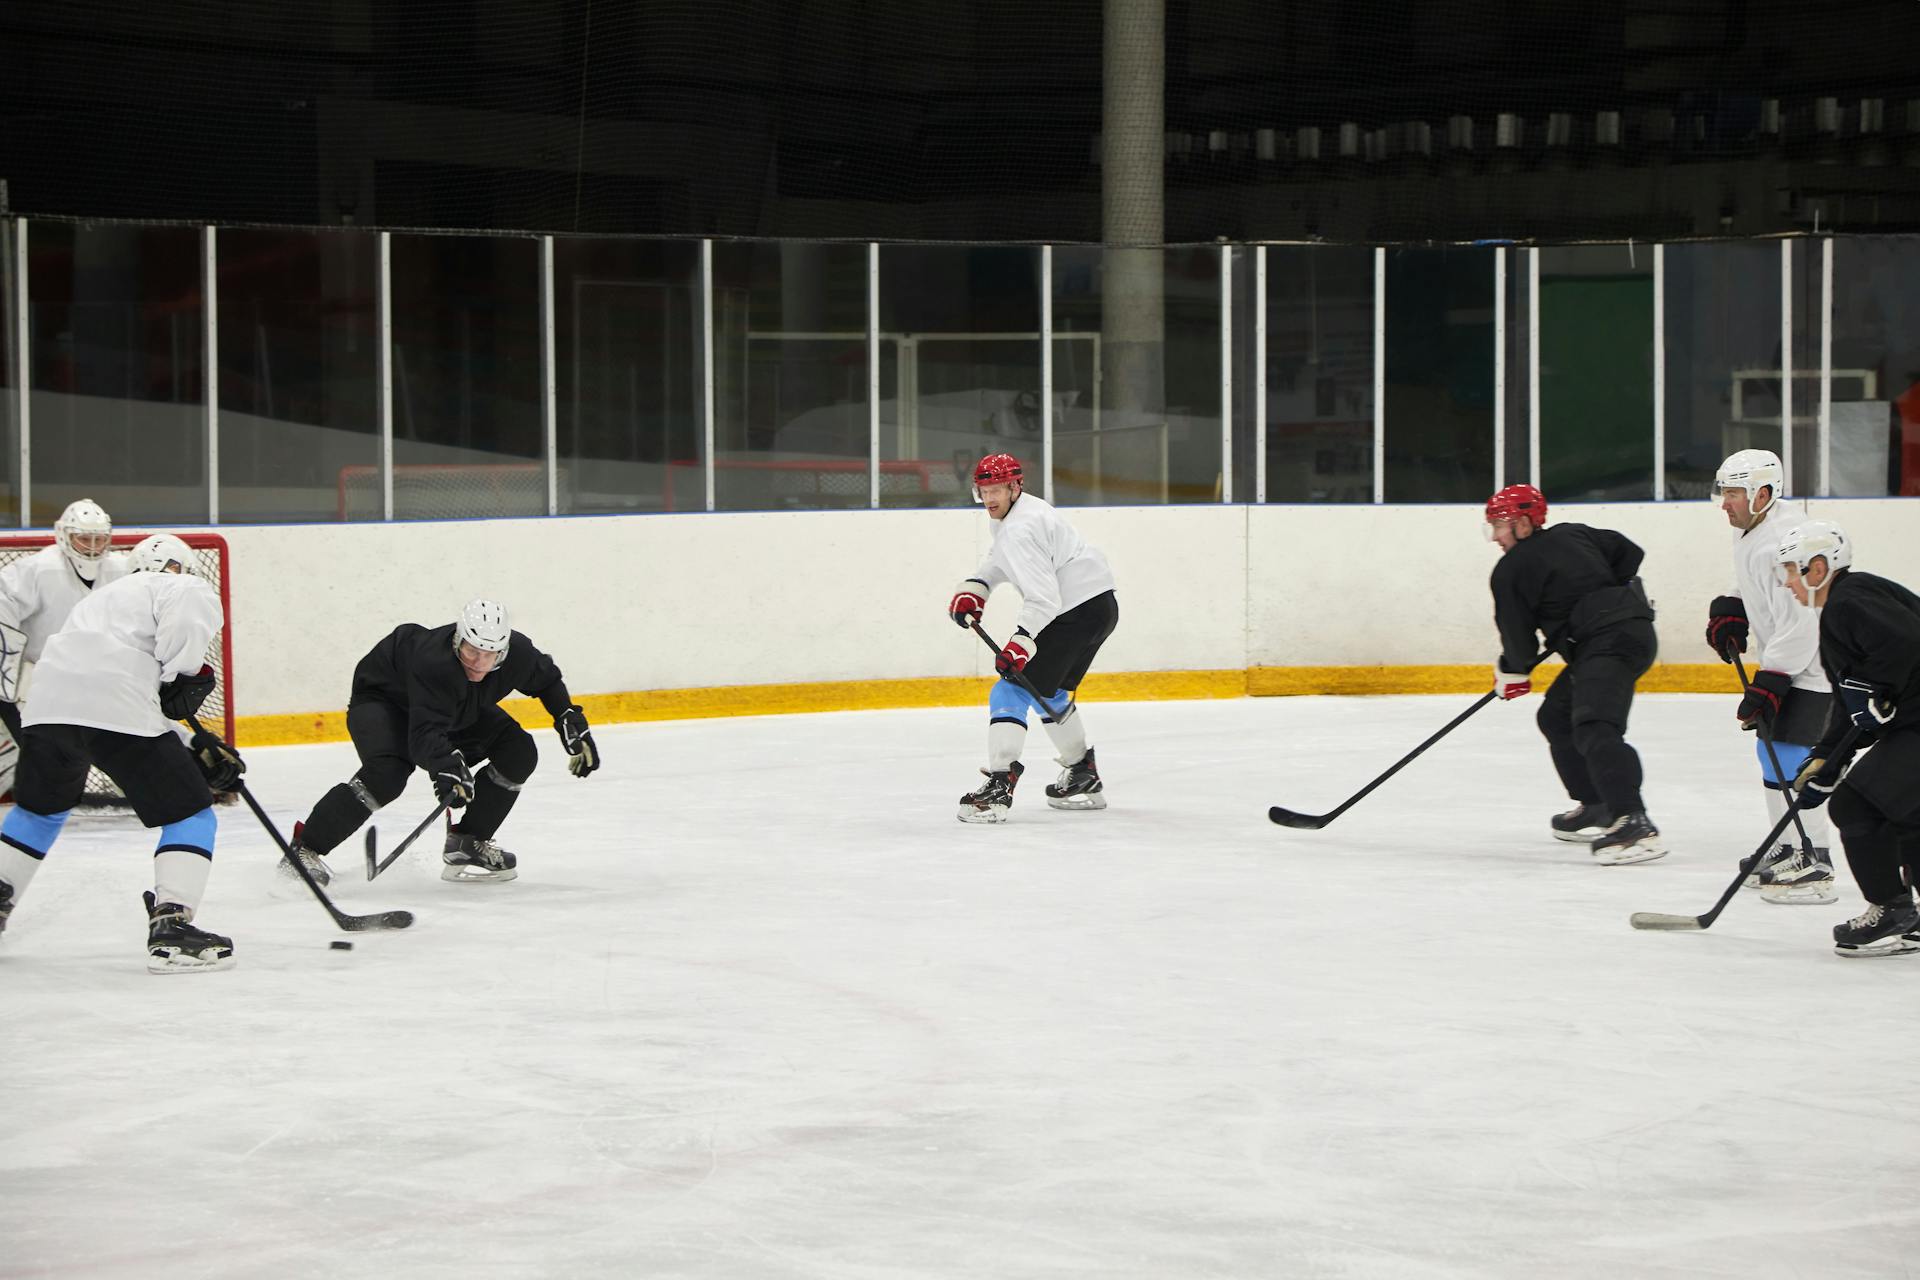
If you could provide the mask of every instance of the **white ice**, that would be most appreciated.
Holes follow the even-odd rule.
[[[1039,792],[1056,770],[1037,726],[1011,822],[992,828],[954,821],[983,752],[984,711],[934,709],[599,728],[606,770],[582,783],[561,770],[555,740],[502,836],[524,867],[513,885],[443,884],[432,852],[365,884],[357,839],[332,856],[344,909],[413,908],[418,926],[329,951],[335,932],[317,904],[274,874],[270,842],[245,809],[227,809],[203,924],[235,937],[239,964],[224,974],[151,977],[140,948],[151,836],[128,820],[73,821],[0,941],[0,1277],[889,1277],[1912,1276],[1920,1272],[1920,959],[1841,960],[1827,932],[1861,905],[1843,866],[1838,905],[1773,906],[1747,890],[1701,935],[1633,932],[1631,911],[1704,912],[1767,827],[1750,745],[1723,697],[1646,697],[1634,709],[1650,807],[1675,852],[1654,864],[1606,869],[1544,833],[1561,795],[1526,704],[1494,704],[1323,832],[1273,827],[1267,805],[1328,810],[1471,700],[1456,696],[1087,705],[1112,804],[1104,813],[1054,813]],[[284,828],[352,767],[349,747],[253,749],[250,783]],[[388,848],[432,805],[420,780],[378,822]]]

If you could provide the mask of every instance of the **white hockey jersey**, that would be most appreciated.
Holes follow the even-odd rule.
[[[77,574],[62,550],[51,544],[0,569],[0,622],[16,627],[25,635],[24,660],[29,663],[38,662],[47,640],[62,629],[72,609],[92,593],[129,574],[129,563],[126,554],[109,554],[100,560],[95,582],[90,585]]]
[[[196,575],[147,572],[132,574],[97,590],[73,608],[65,627],[46,644],[30,699],[23,709],[23,725],[74,724],[152,738],[174,728],[159,710],[158,690],[163,681],[200,669],[209,645],[225,622],[215,588]]]
[[[1115,587],[1117,582],[1103,553],[1083,539],[1051,504],[1031,493],[1021,493],[1004,519],[995,523],[993,545],[974,576],[991,588],[1010,583],[1021,595],[1023,603],[1015,624],[1035,636],[1057,616]]]
[[[1832,688],[1820,661],[1818,613],[1797,603],[1776,574],[1776,555],[1785,532],[1805,517],[1776,501],[1750,530],[1734,533],[1735,586],[1732,593],[1742,600],[1749,620],[1750,636],[1749,652],[1745,660],[1750,679],[1763,669],[1789,674],[1795,687],[1827,694]]]

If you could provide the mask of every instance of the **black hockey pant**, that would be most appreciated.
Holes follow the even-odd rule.
[[[316,805],[303,827],[303,844],[319,853],[328,853],[360,827],[371,814],[399,797],[415,767],[407,755],[407,710],[380,699],[366,697],[349,704],[347,729],[362,763],[354,778],[331,789]],[[510,812],[521,787],[537,765],[538,751],[531,735],[499,707],[489,707],[474,725],[451,736],[453,744],[470,764],[485,759],[488,764],[475,770],[475,796],[454,825],[455,832],[491,839]]]
[[[1549,745],[1553,763],[1570,797],[1581,803],[1602,802],[1616,814],[1643,811],[1641,763],[1637,754],[1624,738],[1636,681],[1652,664],[1658,647],[1651,621],[1632,620],[1579,643],[1572,661],[1546,694],[1536,720]]]
[[[1913,783],[1920,775],[1920,729],[1895,729],[1861,755],[1834,792],[1831,801],[1831,819],[1840,834],[1849,866],[1864,898],[1872,904],[1903,900],[1920,880],[1920,790]]]

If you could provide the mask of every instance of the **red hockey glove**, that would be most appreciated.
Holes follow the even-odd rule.
[[[995,669],[1004,677],[1023,670],[1037,651],[1037,646],[1032,636],[1023,629],[1018,629],[1008,640],[996,656]]]
[[[948,614],[963,629],[978,621],[985,606],[989,588],[986,583],[977,579],[968,579],[961,584],[949,603]]]
[[[1494,690],[1502,700],[1511,700],[1531,693],[1530,674],[1514,674],[1504,671],[1498,662],[1494,668]]]
[[[1781,672],[1763,669],[1755,674],[1735,712],[1742,728],[1751,730],[1757,727],[1770,732],[1792,687],[1791,677]]]

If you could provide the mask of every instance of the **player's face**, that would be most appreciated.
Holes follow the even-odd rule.
[[[1750,492],[1743,488],[1728,488],[1721,491],[1720,507],[1726,515],[1730,525],[1737,528],[1745,529],[1749,527],[1752,517]]]
[[[1530,535],[1532,528],[1530,518],[1522,516],[1512,519],[1496,519],[1488,522],[1489,537],[1501,548],[1503,553],[1510,551],[1517,542]]]
[[[457,655],[465,673],[470,682],[480,682],[498,666],[502,654],[480,650],[462,641],[457,645]]]
[[[1020,481],[1004,483],[988,484],[978,486],[978,492],[992,519],[1004,519],[1020,489]]]
[[[67,534],[69,544],[76,553],[89,558],[97,558],[103,555],[109,550],[111,543],[111,534],[107,532],[74,530]]]
[[[1808,564],[1806,575],[1802,575],[1798,566],[1790,562],[1781,566],[1784,572],[1786,586],[1800,605],[1808,607],[1817,606],[1820,602],[1818,594],[1827,581],[1828,567],[1825,557],[1817,556]]]

